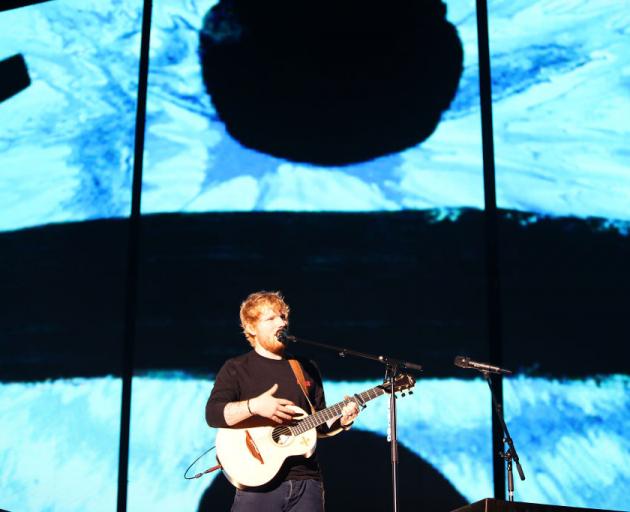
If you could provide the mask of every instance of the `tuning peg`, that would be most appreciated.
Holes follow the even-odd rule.
[[[402,397],[405,397],[406,395],[403,391],[401,394]]]
[[[412,395],[413,393],[413,392],[411,389],[409,392],[409,395]]]

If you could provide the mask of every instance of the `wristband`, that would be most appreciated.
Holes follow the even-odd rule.
[[[251,411],[249,403],[250,402],[249,398],[246,402],[248,411],[253,417],[254,413]]]

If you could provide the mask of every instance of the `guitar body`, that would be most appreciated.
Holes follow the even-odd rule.
[[[218,429],[216,440],[217,459],[220,464],[227,479],[237,488],[244,489],[259,487],[268,483],[276,476],[287,457],[298,455],[309,457],[314,453],[318,434],[314,428],[298,435],[293,435],[290,431],[288,425],[281,425],[261,417],[254,417],[231,427]],[[296,406],[289,406],[296,414],[293,420],[299,420],[307,416],[307,412]]]

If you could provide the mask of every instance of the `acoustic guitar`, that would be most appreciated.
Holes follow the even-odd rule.
[[[326,422],[340,417],[344,406],[353,401],[360,406],[371,400],[391,391],[391,383],[383,383],[310,415],[297,406],[289,406],[296,414],[290,422],[280,425],[260,416],[255,416],[228,428],[218,428],[216,439],[217,459],[227,479],[238,489],[248,489],[262,486],[270,482],[278,473],[287,457],[299,455],[309,457],[314,453],[317,440],[316,428]],[[409,390],[414,386],[415,380],[410,375],[402,374],[394,380],[394,392]]]

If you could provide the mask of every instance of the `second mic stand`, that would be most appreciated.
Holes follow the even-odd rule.
[[[492,384],[492,380],[489,371],[481,371],[489,386],[496,415],[501,426],[503,435],[503,443],[507,445],[507,450],[499,454],[506,462],[507,466],[508,500],[514,502],[514,483],[512,465],[513,460],[516,465],[521,481],[525,481],[525,476],[519,461],[519,458],[515,448],[507,426],[504,419],[503,408],[496,398]]]
[[[396,421],[396,398],[394,392],[396,379],[407,369],[422,371],[422,367],[420,365],[406,361],[399,360],[385,356],[378,356],[318,342],[307,340],[286,334],[282,334],[283,341],[297,342],[306,344],[337,352],[340,357],[344,357],[348,355],[376,361],[386,365],[385,384],[390,386],[390,409],[389,413],[392,478],[393,506],[393,512],[398,512],[399,503],[398,498],[398,474],[397,470],[398,460],[397,430]]]

